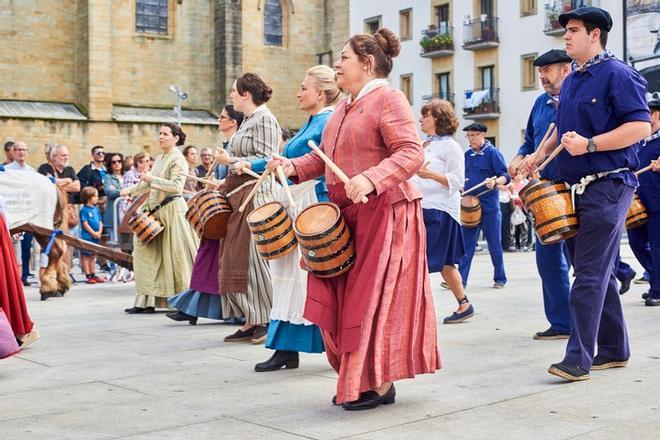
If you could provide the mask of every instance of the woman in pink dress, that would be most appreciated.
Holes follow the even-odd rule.
[[[424,155],[409,102],[401,91],[390,88],[386,79],[392,69],[392,58],[398,55],[400,48],[398,36],[384,28],[371,35],[354,35],[342,50],[340,60],[336,63],[337,85],[350,95],[341,101],[325,127],[321,148],[351,179],[345,186],[315,153],[311,153],[296,159],[274,159],[268,165],[272,171],[279,164],[293,180],[304,181],[325,175],[331,201],[340,207],[341,213],[351,232],[355,248],[355,262],[351,270],[334,278],[318,278],[309,274],[304,317],[321,328],[329,362],[338,373],[337,394],[332,402],[348,410],[368,409],[395,402],[394,381],[436,371],[440,366],[437,343],[435,314],[426,258],[426,236],[420,200],[422,194],[407,180],[423,166]],[[368,195],[368,204],[359,202]]]

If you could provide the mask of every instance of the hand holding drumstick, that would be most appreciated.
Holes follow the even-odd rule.
[[[362,174],[359,174],[349,179],[345,173],[321,150],[316,145],[312,140],[308,141],[308,145],[326,164],[333,172],[345,185],[345,190],[348,197],[355,203],[361,202],[366,204],[368,201],[367,195],[371,193],[375,190],[375,186],[373,184],[367,177]]]

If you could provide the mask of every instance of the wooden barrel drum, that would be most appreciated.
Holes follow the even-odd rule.
[[[569,238],[577,234],[579,224],[579,220],[571,199],[570,188],[563,182],[544,179],[532,179],[519,193],[520,198],[527,211],[532,213],[535,223],[536,232],[542,244],[552,244]]]
[[[287,212],[279,202],[271,202],[254,209],[246,218],[258,251],[262,259],[267,260],[277,259],[292,252],[296,249],[297,240],[292,226],[292,222]]]
[[[188,210],[186,214],[186,218],[191,224],[199,236],[211,239],[221,239],[226,235],[227,225],[232,209],[225,195],[217,191],[208,191],[204,190],[199,192],[188,201]]]
[[[475,196],[468,195],[461,198],[461,222],[464,227],[469,229],[476,228],[481,223],[482,215],[482,211],[480,203],[479,198]]]
[[[129,225],[132,231],[143,245],[147,245],[165,229],[161,224],[151,213],[145,212],[137,212],[129,221]]]
[[[645,207],[642,203],[638,195],[639,194],[635,194],[633,201],[627,213],[627,219],[626,217],[625,227],[629,229],[635,228],[640,226],[648,222],[648,214]]]
[[[355,254],[353,242],[349,229],[341,216],[339,208],[334,203],[324,202],[315,204],[309,206],[299,214],[294,223],[294,229],[301,251],[304,262],[311,273],[320,278],[330,278],[335,277],[349,270],[355,262]]]

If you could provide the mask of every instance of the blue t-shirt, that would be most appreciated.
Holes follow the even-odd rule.
[[[90,206],[84,205],[81,209],[79,213],[81,233],[81,239],[97,243],[100,241],[98,239],[94,238],[84,229],[83,224],[85,222],[95,231],[99,231],[102,220],[102,216],[100,210],[97,206]]]
[[[660,213],[660,172],[647,171],[638,176],[639,184],[638,193],[643,204],[649,212]],[[656,160],[660,155],[660,130],[645,141],[641,142],[638,152],[638,158],[640,163],[640,167],[645,167],[649,165],[652,160]]]
[[[316,145],[320,145],[324,128],[332,113],[331,111],[322,111],[310,117],[307,122],[285,145],[282,154],[285,157],[291,159],[300,157],[312,151],[307,144],[309,140],[314,141]],[[320,177],[316,179],[320,181],[315,188],[318,201],[328,201],[328,192],[324,177]],[[251,162],[252,169],[256,172],[260,173],[264,171],[267,161],[266,159],[258,159]]]
[[[534,153],[542,140],[550,124],[555,121],[556,115],[556,110],[550,94],[544,93],[536,99],[530,114],[527,125],[524,142],[519,149],[517,154],[523,156],[530,155]],[[556,161],[552,160],[541,173],[541,177],[547,179],[558,179],[558,174]]]
[[[466,182],[466,190],[482,182],[487,178],[494,176],[505,176],[507,184],[510,180],[503,156],[487,139],[484,145],[478,153],[470,147],[465,153],[465,175],[468,180]],[[498,192],[496,186],[495,189],[487,192],[479,197],[483,212],[493,212],[500,209]],[[487,189],[485,186],[466,194],[475,196]]]
[[[557,116],[558,140],[567,132],[573,131],[586,138],[590,138],[610,131],[628,122],[639,121],[650,122],[650,114],[646,99],[646,81],[639,72],[614,57],[588,67],[583,72],[574,71],[564,80],[561,90]],[[634,144],[617,150],[589,153],[573,157],[565,150],[560,153],[556,159],[560,178],[571,184],[577,183],[584,176],[625,167],[631,170],[611,177],[621,177],[626,185],[637,186],[637,180],[632,172],[638,168],[637,150],[638,144]]]

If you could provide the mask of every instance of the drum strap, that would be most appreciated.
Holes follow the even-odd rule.
[[[178,194],[176,195],[169,196],[164,199],[157,205],[151,210],[148,212],[153,215],[154,214],[159,210],[174,200],[179,197],[183,196]]]
[[[585,176],[581,178],[580,182],[577,183],[571,186],[571,197],[574,209],[575,207],[575,195],[581,195],[585,192],[586,188],[589,184],[593,182],[601,179],[611,174],[620,173],[624,171],[629,171],[630,168],[624,167],[613,170],[601,172],[590,175]]]

